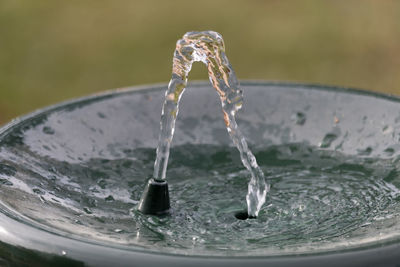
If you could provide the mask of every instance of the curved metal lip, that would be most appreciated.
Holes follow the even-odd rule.
[[[278,255],[241,255],[237,256],[233,255],[194,255],[175,253],[171,253],[155,250],[150,250],[136,246],[129,247],[122,245],[110,244],[73,235],[43,225],[28,218],[4,204],[0,200],[0,213],[12,220],[18,221],[26,227],[45,232],[63,239],[78,242],[83,245],[87,245],[92,248],[98,246],[104,249],[119,250],[142,255],[157,256],[180,259],[207,259],[235,261],[269,260],[300,259],[313,259],[326,256],[331,257],[341,257],[345,258],[350,254],[356,253],[364,255],[378,255],[385,251],[395,252],[400,252],[400,239],[397,238],[379,241],[355,247],[321,251]],[[112,89],[86,96],[65,101],[39,109],[25,115],[20,116],[14,119],[10,122],[0,127],[0,141],[16,127],[22,126],[33,119],[51,112],[66,108],[71,105],[82,104],[98,101],[127,94],[161,90],[167,88],[167,84],[163,83],[152,84]],[[293,82],[252,80],[241,80],[240,85],[259,86],[276,86],[285,88],[297,88],[305,90],[331,91],[374,97],[400,103],[400,96],[370,91],[363,89],[326,85],[314,83],[315,84]],[[207,81],[193,81],[188,84],[188,87],[202,87],[211,84]]]

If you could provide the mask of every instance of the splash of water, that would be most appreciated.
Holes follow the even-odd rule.
[[[170,146],[174,132],[176,119],[179,109],[179,102],[186,87],[189,73],[194,62],[199,61],[204,63],[207,67],[210,81],[220,96],[225,123],[229,134],[233,142],[239,150],[241,159],[245,167],[249,170],[251,177],[248,187],[248,192],[246,197],[249,217],[257,217],[259,211],[265,200],[269,187],[265,180],[264,174],[258,165],[255,157],[249,149],[246,141],[243,135],[238,128],[235,118],[236,112],[242,107],[243,99],[242,91],[239,87],[239,83],[233,70],[226,56],[224,42],[220,34],[213,31],[205,31],[201,32],[189,32],[184,35],[182,39],[178,40],[174,54],[172,76],[165,95],[165,101],[163,105],[160,124],[160,132],[153,177],[163,181],[166,177],[166,173],[169,155]]]

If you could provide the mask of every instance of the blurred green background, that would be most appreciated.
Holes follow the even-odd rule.
[[[230,0],[174,1],[95,0],[91,1],[79,0],[58,1],[54,0],[0,0],[0,123],[4,123],[14,117],[40,107],[63,100],[112,88],[163,82],[167,83],[170,77],[172,55],[176,42],[186,31],[211,29],[220,32],[225,40],[227,54],[240,79],[279,80],[336,85],[361,88],[400,95],[400,21],[400,1],[356,1],[350,0],[328,1],[258,1],[252,0],[240,1]],[[198,63],[191,74],[191,79],[207,79],[205,68]]]

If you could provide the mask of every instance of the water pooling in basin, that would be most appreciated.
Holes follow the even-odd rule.
[[[394,184],[400,185],[397,166],[389,161],[349,157],[302,144],[295,144],[253,148],[261,167],[271,178],[271,190],[268,200],[261,210],[257,220],[237,220],[233,214],[244,209],[240,196],[246,193],[246,170],[240,166],[240,159],[234,148],[215,145],[187,145],[175,146],[170,160],[171,202],[175,204],[171,216],[162,217],[143,215],[134,208],[143,190],[143,176],[153,164],[154,151],[150,148],[126,149],[122,158],[109,160],[94,158],[84,164],[63,162],[32,154],[27,151],[9,151],[14,155],[12,160],[2,160],[1,170],[2,184],[2,200],[10,207],[37,223],[71,235],[112,244],[176,254],[205,255],[277,255],[331,250],[370,242],[399,232],[400,209],[399,204],[400,192]]]
[[[257,217],[259,211],[264,203],[269,187],[265,180],[264,173],[258,165],[255,157],[248,147],[247,143],[236,122],[235,117],[236,112],[242,107],[243,97],[237,78],[225,54],[225,49],[223,40],[221,35],[212,31],[207,31],[203,32],[189,32],[184,35],[182,39],[178,40],[173,60],[173,70],[172,77],[165,95],[165,101],[163,106],[160,127],[160,133],[153,175],[154,179],[165,179],[171,144],[174,133],[176,119],[179,109],[179,101],[186,87],[189,73],[194,62],[199,61],[204,63],[208,69],[209,78],[213,86],[219,94],[222,106],[224,119],[229,135],[239,151],[242,163],[247,168],[251,175],[246,198],[248,207],[248,215],[251,217]]]

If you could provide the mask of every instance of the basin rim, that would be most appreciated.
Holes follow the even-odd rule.
[[[341,260],[346,261],[350,255],[351,258],[356,257],[364,258],[365,261],[375,259],[372,256],[380,257],[400,254],[400,242],[396,240],[383,243],[367,245],[355,248],[309,253],[305,253],[289,255],[241,256],[211,256],[207,255],[203,256],[195,256],[183,254],[175,254],[131,248],[128,249],[123,246],[113,245],[93,240],[68,236],[41,228],[34,224],[29,223],[23,218],[16,214],[4,204],[0,202],[0,222],[4,221],[15,220],[31,230],[45,231],[49,236],[53,236],[62,244],[70,244],[72,248],[66,248],[66,250],[73,251],[72,247],[78,242],[81,246],[87,246],[86,249],[91,250],[95,250],[101,248],[100,250],[109,249],[109,255],[118,251],[124,251],[132,256],[139,257],[155,257],[159,260],[164,260],[169,261],[172,259],[180,261],[182,264],[194,261],[205,264],[205,256],[210,263],[223,264],[220,266],[233,266],[237,263],[239,267],[244,261],[251,263],[255,265],[269,263],[278,265],[286,262],[296,264],[308,264],[317,261],[319,265],[322,261],[328,263],[333,260],[343,259]],[[66,101],[37,110],[17,118],[6,124],[0,128],[0,141],[17,127],[23,125],[33,119],[51,112],[66,108],[70,105],[81,103],[98,101],[134,92],[143,92],[163,90],[168,86],[164,83],[145,85],[109,90],[100,93],[91,95]],[[245,80],[241,80],[241,85],[258,86],[267,86],[300,87],[303,89],[331,91],[348,93],[374,97],[400,103],[400,96],[398,96],[368,91],[361,89],[315,84],[283,82],[277,81]],[[188,84],[188,87],[203,87],[209,85],[209,81],[196,81]],[[24,247],[23,242],[15,242],[13,245],[20,247]],[[400,256],[393,256],[393,259],[398,260]],[[95,255],[100,253],[94,251]],[[3,241],[0,234],[0,241]],[[73,252],[69,255],[73,256]]]

